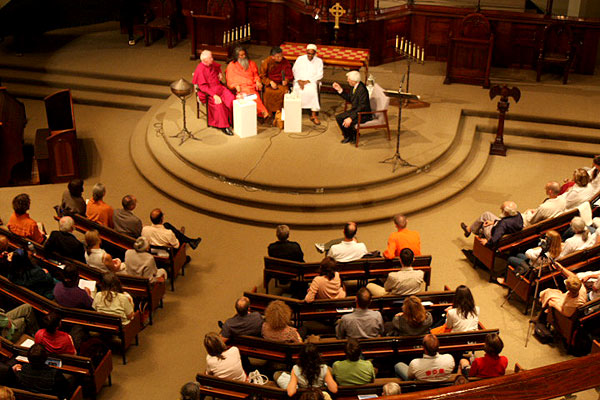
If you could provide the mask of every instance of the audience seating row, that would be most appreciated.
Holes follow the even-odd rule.
[[[15,400],[62,400],[56,396],[41,394],[14,388],[11,388],[15,396]],[[77,387],[72,395],[68,400],[83,400],[83,393],[81,387]]]
[[[400,259],[394,259],[390,260],[383,258],[364,258],[350,262],[337,264],[338,271],[342,280],[357,280],[359,286],[365,286],[369,280],[378,278],[385,279],[389,273],[399,270],[401,266]],[[320,269],[320,262],[305,263],[264,256],[263,284],[268,294],[268,286],[271,279],[306,281],[312,281],[313,278],[319,275]],[[431,265],[432,257],[428,255],[416,256],[413,263],[413,269],[424,271],[424,279],[426,286],[426,290],[429,287],[431,278]]]

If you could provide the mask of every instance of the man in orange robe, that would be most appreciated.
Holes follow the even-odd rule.
[[[258,91],[262,89],[262,85],[256,63],[248,58],[247,51],[242,47],[238,47],[234,49],[234,55],[237,56],[235,60],[229,63],[226,69],[226,74],[227,86],[231,89],[235,89],[238,95],[242,94],[249,95],[255,94],[256,95],[257,113],[265,119],[269,114],[261,99]]]

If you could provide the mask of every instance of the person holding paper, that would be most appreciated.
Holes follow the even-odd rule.
[[[55,301],[60,305],[64,307],[78,308],[90,310],[92,309],[92,292],[88,287],[80,288],[79,285],[80,278],[79,277],[77,266],[68,263],[63,270],[63,281],[56,284],[54,290]]]
[[[102,280],[101,291],[96,294],[93,303],[93,308],[97,311],[118,316],[121,317],[122,324],[125,325],[129,324],[134,317],[134,307],[133,300],[129,294],[123,291],[121,284],[117,276],[110,272],[103,275]]]
[[[267,109],[261,100],[259,92],[263,88],[256,63],[250,59],[245,48],[240,46],[235,48],[233,52],[235,59],[229,63],[226,69],[226,74],[227,86],[231,89],[236,91],[238,95],[255,95],[254,101],[256,102],[258,115],[264,118],[269,116]]]

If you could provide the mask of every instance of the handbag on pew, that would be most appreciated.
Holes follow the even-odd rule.
[[[269,381],[268,377],[265,375],[260,373],[258,369],[249,373],[248,378],[249,382],[255,384],[264,385],[268,383]]]

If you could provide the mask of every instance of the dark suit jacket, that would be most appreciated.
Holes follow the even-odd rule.
[[[353,94],[351,90],[348,94],[344,91],[339,95],[352,104],[352,108],[347,111],[348,116],[352,119],[354,125],[358,122],[358,112],[367,112],[371,111],[369,96],[368,90],[363,82],[359,82]],[[361,117],[361,122],[365,122],[372,119],[372,114],[368,114]]]
[[[523,219],[520,213],[517,213],[517,215],[504,217],[497,222],[493,227],[491,233],[491,237],[487,244],[490,247],[494,247],[503,235],[513,233],[519,231],[523,229]]]
[[[283,259],[300,262],[304,262],[303,255],[300,245],[296,242],[286,240],[284,241],[279,241],[272,243],[268,246],[268,256],[271,257]]]
[[[85,256],[85,250],[82,242],[81,242],[72,234],[68,232],[53,231],[50,235],[44,246],[44,250],[51,252],[57,253],[65,257],[67,257],[86,263]]]

